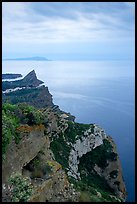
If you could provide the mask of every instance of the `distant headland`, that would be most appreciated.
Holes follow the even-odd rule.
[[[36,56],[37,57],[33,57],[19,58],[6,58],[2,60],[7,61],[11,60],[10,61],[12,60],[17,61],[52,61],[44,57],[40,57]]]
[[[6,74],[2,74],[2,79],[14,79],[22,77],[22,75],[21,74],[17,74],[7,73]]]

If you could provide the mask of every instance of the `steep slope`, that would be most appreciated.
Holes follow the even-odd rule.
[[[3,102],[4,102],[8,101],[9,103],[14,104],[23,103],[23,102],[27,103],[31,105],[33,105],[38,108],[46,107],[48,106],[53,107],[54,105],[52,100],[52,96],[49,92],[48,87],[42,86],[41,87],[35,88],[24,89],[18,90],[12,92],[6,93],[3,94],[2,98]]]
[[[16,90],[9,92],[3,94],[2,103],[3,101],[2,114],[2,156],[3,160],[2,165],[2,191],[3,201],[8,202],[44,202],[48,201],[53,202],[64,202],[68,201],[75,202],[85,201],[94,202],[118,202],[125,201],[126,197],[126,190],[122,175],[122,170],[119,158],[114,141],[110,136],[108,136],[102,128],[96,124],[82,124],[74,122],[75,117],[70,114],[60,110],[58,106],[54,105],[52,100],[52,96],[49,92],[46,86],[36,87],[40,82],[37,78],[35,72],[33,71],[21,80],[21,85],[25,84],[25,88],[21,90]]]
[[[27,177],[32,187],[32,192],[26,201],[35,202],[33,201],[42,202],[49,201],[53,202],[57,201],[61,202],[68,201],[91,201],[98,201],[102,202],[113,201],[124,201],[126,196],[125,186],[122,177],[122,172],[121,167],[114,143],[111,138],[107,136],[103,129],[94,124],[80,124],[67,120],[67,117],[64,118],[64,114],[58,114],[54,112],[49,108],[39,110],[25,104],[15,105],[3,104],[3,110],[5,115],[10,118],[10,121],[15,121],[15,117],[17,120],[17,127],[14,122],[10,122],[10,125],[5,123],[3,119],[3,137],[6,138],[5,128],[12,131],[14,125],[16,127],[11,138],[6,144],[2,168],[3,172],[3,200],[8,201],[15,201],[15,197],[19,201],[26,198],[26,194],[22,195],[15,194],[13,190],[19,188],[18,184],[15,185],[15,182],[18,178],[23,184],[23,179]],[[8,182],[13,177],[13,183]]]

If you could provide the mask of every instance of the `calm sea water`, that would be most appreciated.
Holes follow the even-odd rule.
[[[2,61],[2,73],[20,73],[24,76],[32,70],[35,70],[38,78],[44,81],[45,85],[49,87],[49,91],[53,96],[53,100],[55,104],[59,105],[61,109],[70,113],[76,116],[76,121],[84,123],[94,123],[98,124],[104,128],[107,134],[112,136],[116,144],[122,165],[123,175],[128,193],[127,201],[135,201],[135,190],[134,186],[135,174],[135,100],[134,96],[135,88],[135,81],[134,77],[135,67],[134,63],[130,61],[65,61],[49,61],[45,62],[27,61]]]

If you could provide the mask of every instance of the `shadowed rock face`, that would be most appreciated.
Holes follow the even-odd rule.
[[[7,182],[10,175],[14,172],[19,172],[21,171],[23,166],[35,157],[43,146],[43,145],[46,141],[46,137],[44,137],[44,126],[37,126],[32,128],[31,130],[29,126],[28,127],[28,133],[23,133],[22,131],[23,138],[21,142],[17,145],[13,140],[12,142],[7,150],[7,154],[6,158],[7,158],[3,163],[2,167],[3,173],[2,175],[3,183]],[[24,125],[24,132],[26,131],[26,127]]]
[[[26,85],[28,84],[28,86],[36,87],[37,86],[43,83],[45,83],[40,80],[38,80],[36,74],[34,70],[33,70],[21,80],[17,81],[20,83]]]
[[[43,125],[37,126],[25,126],[20,127],[19,130],[22,138],[19,144],[15,144],[14,140],[10,144],[7,150],[6,159],[3,163],[2,169],[3,171],[2,179],[3,187],[3,201],[7,202],[11,202],[10,192],[8,188],[9,184],[9,178],[12,174],[17,173],[23,174],[21,176],[29,177],[31,182],[33,186],[34,192],[30,198],[29,198],[28,202],[43,202],[47,201],[56,202],[56,201],[60,202],[64,202],[71,198],[74,201],[78,201],[79,193],[75,193],[73,188],[70,184],[68,180],[67,176],[59,163],[55,161],[54,156],[50,148],[50,140],[48,136],[44,135],[44,129],[45,129]],[[33,172],[29,169],[25,168],[34,160],[36,161],[37,158],[38,164],[34,163],[36,168],[35,175],[33,173],[33,178],[30,176]],[[46,172],[44,176],[41,176],[41,171],[40,166],[41,164],[45,173],[47,167],[50,167],[50,171]],[[49,131],[49,135],[52,133]],[[27,133],[26,131],[27,128]]]

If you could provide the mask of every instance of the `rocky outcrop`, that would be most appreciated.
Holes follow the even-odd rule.
[[[123,180],[122,171],[121,165],[119,157],[117,153],[116,146],[113,140],[110,136],[107,136],[108,141],[109,141],[113,148],[113,152],[117,155],[117,159],[116,157],[113,161],[109,161],[108,164],[108,166],[104,169],[101,168],[97,165],[95,165],[94,169],[97,173],[98,174],[102,177],[104,177],[111,188],[114,189],[115,194],[116,192],[117,197],[121,198],[124,201],[127,194],[125,185]]]
[[[13,81],[3,81],[2,84],[2,91],[5,91],[9,89],[14,89],[18,87],[27,87],[25,88],[32,87],[36,87],[43,83],[41,80],[38,80],[36,74],[34,70],[32,71],[23,78],[24,79]]]
[[[3,171],[2,177],[2,181],[3,183],[7,183],[9,178],[10,177],[12,173],[19,172],[21,172],[23,167],[35,157],[43,146],[43,144],[47,143],[47,139],[44,135],[44,131],[45,127],[43,125],[30,127],[30,126],[25,125],[20,127],[19,127],[18,131],[20,132],[20,135],[22,138],[18,145],[12,139],[12,141],[9,145],[6,154],[6,158],[3,163],[2,168],[2,173]]]
[[[35,183],[35,187],[34,188],[35,194],[32,195],[28,201],[29,202],[66,202],[70,200],[77,201],[78,201],[79,197],[79,193],[75,192],[75,190],[68,181],[68,179],[65,173],[62,169],[61,165],[54,161],[50,162],[50,163],[52,166],[53,167],[51,175],[50,175],[49,179],[41,181],[40,185]]]
[[[23,87],[25,85],[31,87],[29,86],[33,87],[36,87],[43,83],[45,83],[40,80],[38,80],[36,74],[34,70],[33,69],[30,73],[25,76],[22,80],[19,80],[15,83],[20,83]]]
[[[67,172],[68,176],[70,176],[76,179],[76,180],[80,180],[81,179],[79,170],[79,166],[80,158],[88,153],[94,151],[95,148],[101,145],[103,145],[103,139],[107,139],[110,144],[113,147],[110,154],[118,155],[117,154],[116,147],[111,137],[107,136],[103,129],[97,125],[94,124],[94,132],[93,134],[92,129],[93,127],[86,130],[83,134],[83,136],[76,140],[74,144],[72,144],[72,147],[69,156],[69,171]],[[125,185],[123,181],[122,175],[122,171],[120,161],[118,156],[116,156],[111,160],[107,160],[108,164],[106,168],[102,168],[95,164],[94,169],[97,174],[102,177],[105,178],[109,186],[113,189],[116,194],[118,198],[124,200],[126,196],[126,190]]]
[[[9,179],[11,175],[14,175],[14,173],[20,173],[25,177],[29,177],[32,185],[33,185],[33,193],[29,198],[28,202],[47,202],[45,201],[54,202],[63,202],[71,200],[78,201],[79,193],[74,191],[76,190],[73,187],[69,182],[66,174],[62,168],[62,166],[54,160],[54,156],[50,148],[50,141],[48,136],[44,135],[44,131],[45,129],[43,125],[37,126],[29,126],[23,125],[18,128],[18,133],[19,131],[22,138],[19,144],[15,144],[12,140],[12,143],[10,144],[6,154],[6,159],[3,163],[2,169],[3,169],[2,181],[3,185],[3,201],[7,202],[11,202],[10,191],[11,187],[9,183]],[[35,164],[34,169],[32,169],[32,161],[38,161],[42,166]],[[48,171],[50,166],[50,172]]]
[[[36,87],[33,91],[32,89],[31,95],[27,96],[29,95],[27,94],[23,97],[27,98],[24,100],[27,101],[28,104],[38,108],[52,107],[54,106],[52,96],[49,92],[48,87],[42,86],[37,88]],[[24,92],[25,94],[25,89]]]
[[[92,149],[96,148],[98,146],[103,144],[103,139],[106,138],[106,134],[105,134],[104,130],[97,125],[94,125],[94,132],[93,134],[91,129],[92,128],[90,128],[84,132],[83,136],[79,139],[75,141],[75,142],[72,146],[72,148],[70,152],[69,159],[69,166],[70,170],[68,171],[68,175],[74,177],[75,179],[79,179],[80,177],[80,173],[78,172],[78,168],[79,160],[82,156],[88,152],[92,151]]]

